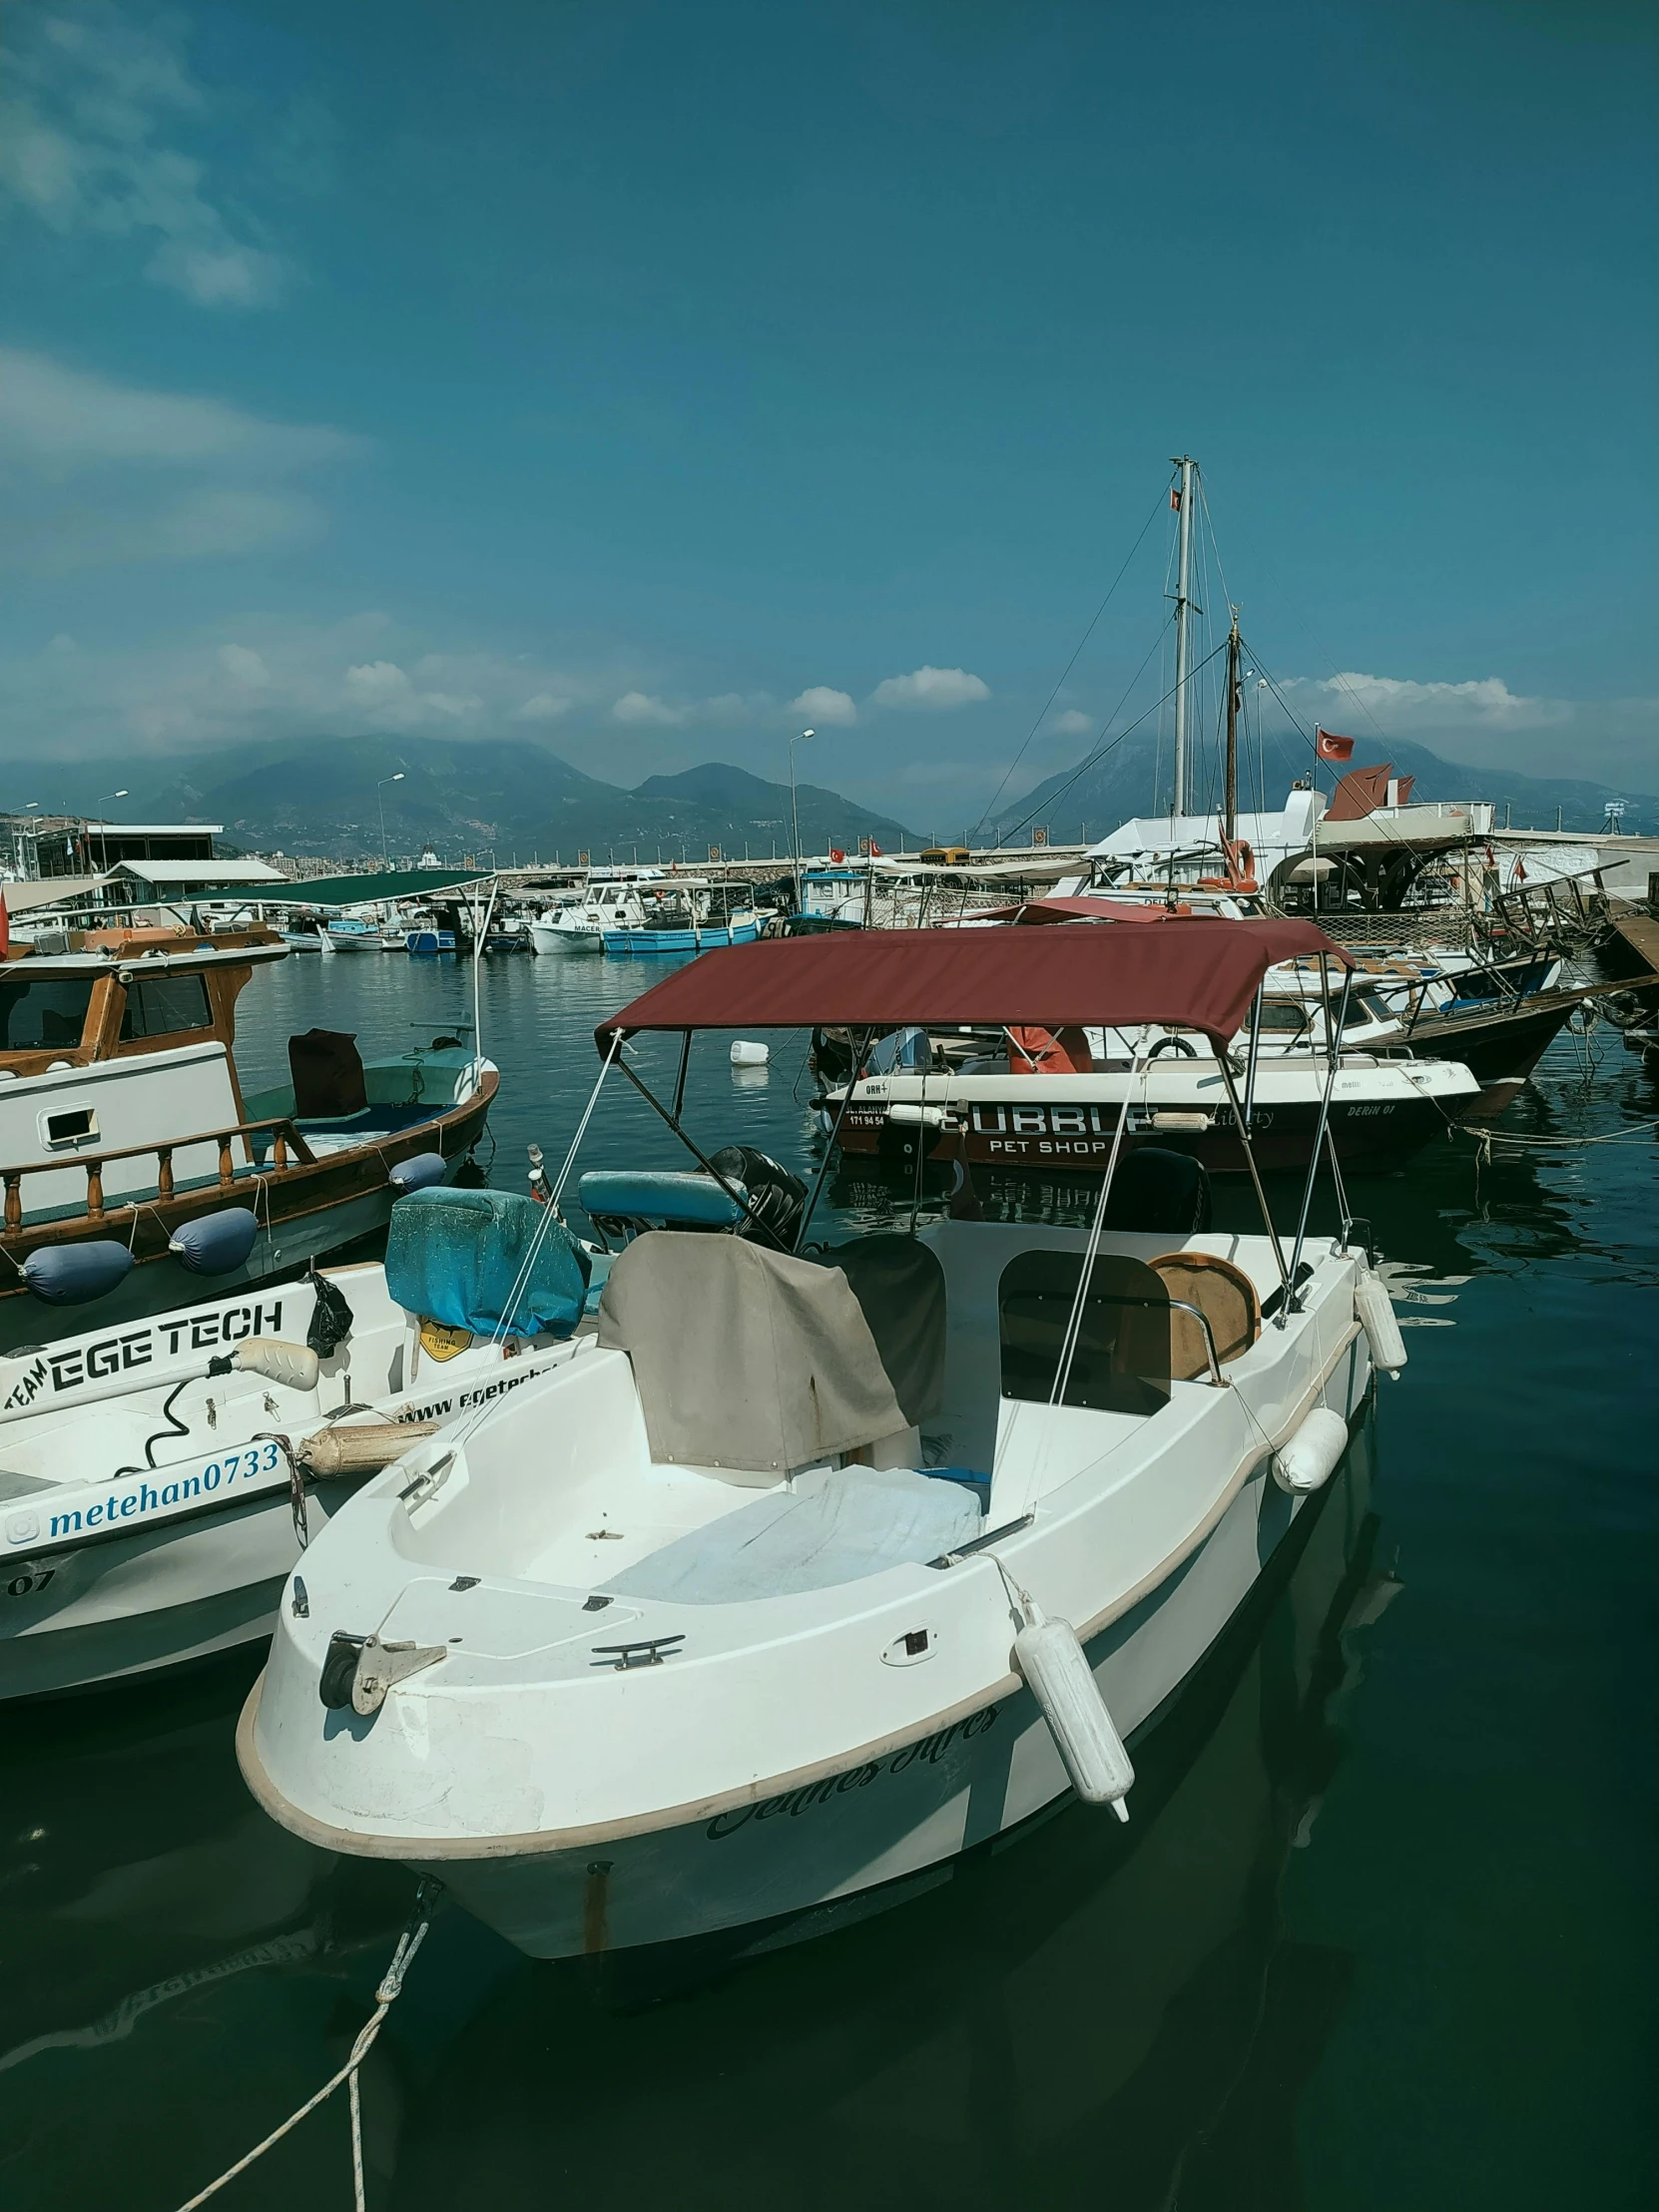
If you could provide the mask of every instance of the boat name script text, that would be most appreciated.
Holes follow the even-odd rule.
[[[991,1706],[918,1741],[885,1759],[867,1763],[843,1773],[720,1815],[707,1824],[706,1835],[710,1841],[723,1841],[752,1821],[765,1821],[786,1813],[793,1818],[831,1799],[869,1786],[884,1774],[896,1775],[919,1763],[936,1764],[953,1742],[980,1736],[993,1725],[999,1708]]]

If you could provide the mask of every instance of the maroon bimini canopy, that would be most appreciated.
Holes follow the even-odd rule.
[[[1153,905],[1086,895],[1043,897],[963,916],[960,922],[938,926],[970,926],[979,922],[1004,921],[1018,925],[1053,924],[1082,920],[1104,920],[1138,922],[1161,922],[1183,917],[1191,911],[1183,908],[1181,916],[1165,904]]]
[[[1059,927],[1032,929],[849,931],[805,938],[768,940],[704,954],[656,985],[595,1030],[599,1050],[607,1053],[615,1036],[651,1030],[835,1026],[883,1029],[909,1024],[1165,1026],[1198,1030],[1223,1047],[1239,1030],[1267,968],[1295,957],[1322,954],[1351,966],[1350,956],[1310,922],[1192,918],[1147,928]]]

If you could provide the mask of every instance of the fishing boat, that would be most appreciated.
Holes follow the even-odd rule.
[[[638,913],[623,913],[601,925],[601,945],[608,955],[684,955],[755,942],[761,933],[765,916],[755,907],[749,886],[692,877],[683,877],[638,893]]]
[[[613,1260],[593,1324],[560,1370],[370,1480],[307,1552],[303,1609],[284,1597],[268,1666],[242,1714],[238,1755],[254,1795],[277,1821],[322,1849],[436,1870],[461,1904],[533,1956],[589,1954],[772,1922],[780,1940],[894,1902],[966,1851],[1003,1845],[1069,1795],[1134,1818],[1134,1740],[1236,1616],[1298,1515],[1339,1464],[1379,1364],[1397,1371],[1404,1355],[1385,1295],[1349,1235],[1312,1242],[1306,1224],[1325,1131],[1315,1128],[1296,1235],[1221,1234],[1206,1229],[1203,1169],[1179,1155],[1127,1152],[1123,1116],[1087,1229],[977,1220],[966,1183],[951,1219],[825,1248],[807,1245],[823,1168],[792,1242],[710,1233],[706,1219],[639,1234]],[[713,1160],[645,1079],[642,1040],[708,1029],[1149,1023],[1206,1034],[1219,1058],[1275,960],[1342,953],[1309,923],[1131,931],[1104,963],[1089,931],[991,939],[858,932],[734,948],[679,969],[599,1028],[600,1053],[680,1132],[709,1180],[738,1197]]]
[[[379,951],[381,942],[380,926],[367,918],[342,915],[331,918],[325,925],[325,936],[333,951],[352,953]]]
[[[432,1188],[400,1200],[393,1211],[385,1265],[352,1265],[189,1304],[140,1324],[98,1327],[0,1357],[0,1700],[80,1688],[192,1660],[268,1635],[281,1583],[321,1524],[362,1477],[473,1409],[515,1392],[570,1353],[569,1334],[583,1311],[588,1258],[527,1196]],[[520,1270],[532,1242],[536,1265]]]
[[[542,913],[532,924],[532,940],[537,953],[565,950],[601,950],[604,931],[609,927],[644,921],[638,886],[667,881],[667,871],[657,866],[600,866],[589,868],[582,887]]]
[[[289,1082],[246,1093],[234,1058],[238,999],[257,967],[285,955],[274,932],[88,931],[72,951],[0,962],[0,1349],[41,1342],[53,1335],[61,1309],[96,1302],[99,1320],[130,1321],[199,1297],[205,1275],[230,1289],[270,1280],[383,1228],[401,1180],[451,1180],[481,1133],[499,1081],[494,1065],[447,1034],[408,1051],[364,1060],[350,1035],[315,1029],[288,1040]]]
[[[429,922],[422,922],[409,927],[404,934],[404,947],[410,955],[429,956],[455,952],[457,948],[457,934],[454,929]]]

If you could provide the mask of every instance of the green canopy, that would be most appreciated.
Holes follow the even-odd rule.
[[[191,903],[233,899],[241,903],[337,907],[441,893],[490,879],[492,870],[413,869],[269,883],[208,887],[190,892]]]

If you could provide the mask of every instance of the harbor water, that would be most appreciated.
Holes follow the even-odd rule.
[[[1411,1358],[1259,1593],[1137,1752],[1129,1827],[1073,1805],[1004,1848],[973,1853],[900,1908],[759,1955],[705,1948],[533,1965],[451,1906],[442,1911],[362,2075],[368,2204],[408,2212],[573,2204],[786,2205],[804,2212],[1103,2204],[1118,2212],[1382,2212],[1651,2205],[1656,1992],[1653,1603],[1659,1411],[1659,1084],[1608,1030],[1562,1036],[1499,1129],[1528,1141],[1482,1160],[1462,1134],[1353,1191],[1386,1257]],[[267,1822],[240,1783],[232,1732],[261,1655],[253,1649],[188,1674],[0,1713],[0,2200],[10,2212],[168,2212],[234,2161],[343,2063],[408,1910],[414,1882],[399,1868],[327,1857]],[[497,1185],[521,1189],[532,1141],[558,1166],[598,1070],[594,1025],[663,972],[657,963],[563,954],[488,963],[481,984],[483,1044],[504,1075],[483,1156]],[[283,1078],[285,1037],[313,1025],[355,1032],[365,1053],[455,1032],[473,1018],[469,967],[388,954],[291,960],[256,976],[242,1000],[240,1062],[249,1088]],[[705,1150],[742,1141],[810,1174],[819,1162],[801,1037],[774,1038],[771,1067],[733,1069],[723,1037],[693,1052],[686,1118]],[[215,2200],[233,2211],[350,2204],[345,2108],[338,2097]],[[579,1164],[689,1166],[663,1122],[613,1074]],[[827,1235],[936,1205],[932,1190],[870,1167],[828,1185]],[[980,1180],[987,1209],[1079,1215],[1087,1187]],[[672,1046],[645,1040],[638,1065],[672,1076]],[[1242,1194],[1223,1190],[1221,1219],[1249,1227]]]

